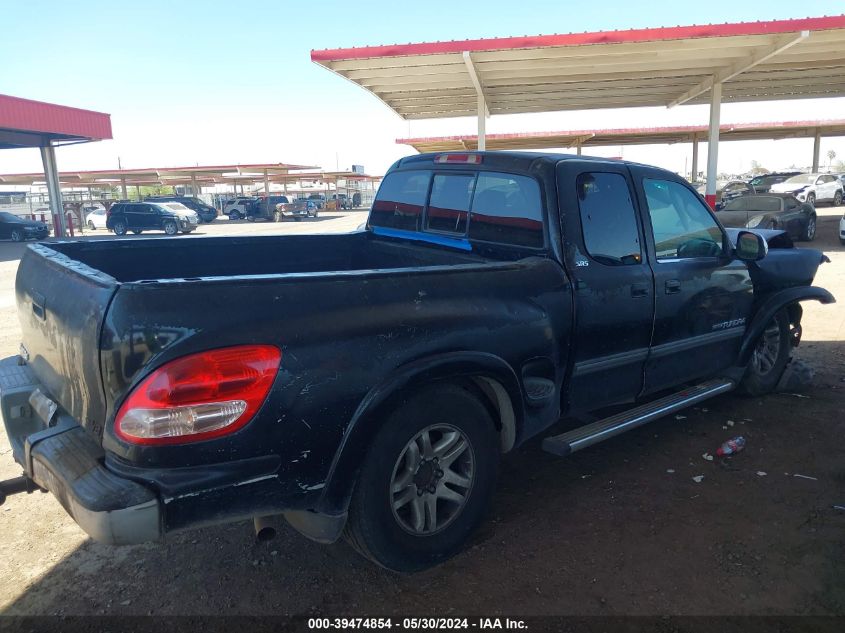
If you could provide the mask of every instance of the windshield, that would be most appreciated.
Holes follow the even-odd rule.
[[[189,213],[190,209],[180,203],[168,203],[161,205],[169,209],[181,213]]]
[[[784,182],[790,184],[811,184],[815,182],[817,176],[813,174],[802,174],[791,177]]]

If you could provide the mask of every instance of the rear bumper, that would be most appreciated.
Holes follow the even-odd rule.
[[[56,497],[71,517],[95,540],[109,544],[130,544],[159,540],[163,533],[161,503],[154,492],[141,484],[118,476],[104,467],[104,452],[91,435],[68,416],[58,412],[53,408],[41,406],[45,401],[31,396],[40,388],[37,380],[26,366],[18,366],[16,357],[0,360],[0,409],[15,461],[23,468],[25,474]]]

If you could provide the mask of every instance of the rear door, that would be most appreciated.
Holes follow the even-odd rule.
[[[574,410],[586,410],[635,399],[642,389],[644,368],[652,332],[654,309],[654,286],[651,268],[646,260],[642,226],[627,166],[614,163],[563,161],[558,166],[558,189],[567,267],[573,279],[576,310],[570,408]]]
[[[751,311],[753,288],[746,264],[732,258],[729,240],[707,205],[687,184],[661,170],[638,166],[631,166],[647,228],[646,235],[655,284],[655,323],[645,374],[644,394],[679,385],[685,382],[713,375],[733,364]]]

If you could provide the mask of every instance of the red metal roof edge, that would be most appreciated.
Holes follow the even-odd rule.
[[[311,61],[319,62],[386,57],[441,54],[468,51],[482,51],[621,43],[714,37],[774,34],[805,30],[821,30],[845,28],[845,15],[838,15],[767,21],[648,28],[610,31],[510,37],[386,45],[316,50],[311,51]]]
[[[709,128],[705,125],[653,127],[606,129],[553,131],[487,134],[486,140],[501,140],[521,138],[537,138],[553,136],[565,136],[572,137],[592,135],[617,135],[632,134],[706,132]],[[833,119],[831,120],[799,121],[771,122],[767,123],[726,123],[720,125],[720,131],[767,129],[796,129],[808,127],[839,126],[845,126],[845,119]],[[450,136],[408,138],[404,139],[395,139],[397,144],[410,144],[426,142],[473,140],[477,140],[477,135],[454,135]]]
[[[239,168],[283,168],[296,170],[305,169],[312,169],[318,166],[299,165],[279,163],[271,164],[260,164],[205,166],[165,167],[139,168],[111,169],[99,170],[64,170],[59,174],[84,174],[88,175],[105,174],[123,174],[130,176],[139,171],[160,172],[174,171],[230,169],[235,170]],[[32,173],[2,174],[4,176],[13,176],[18,177],[39,175],[43,175],[42,171]]]
[[[91,140],[104,140],[112,138],[110,114],[38,101],[7,95],[0,94],[0,128],[33,133]]]

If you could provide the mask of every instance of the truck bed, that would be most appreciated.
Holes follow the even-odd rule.
[[[121,282],[302,273],[347,272],[351,271],[477,263],[484,261],[476,255],[418,244],[377,239],[366,233],[353,234],[249,237],[156,239],[61,242],[39,246],[45,249],[55,251]]]

